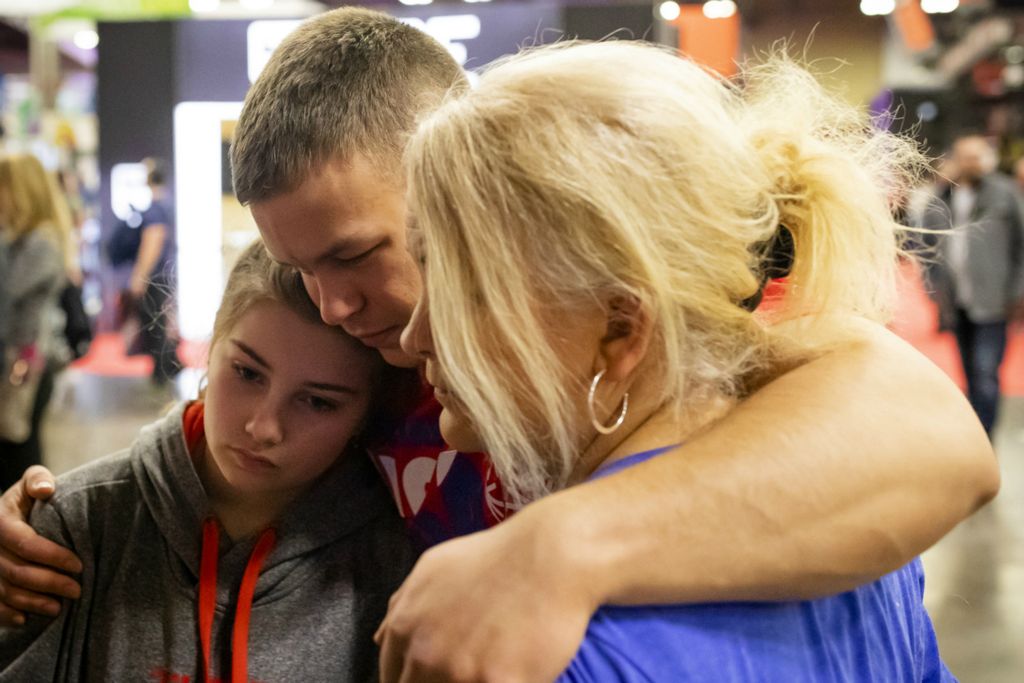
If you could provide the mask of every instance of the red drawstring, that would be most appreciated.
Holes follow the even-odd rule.
[[[239,592],[235,619],[233,627],[232,650],[232,683],[248,683],[247,662],[247,651],[252,602],[255,588],[263,563],[274,547],[276,536],[273,529],[265,529],[259,538],[252,552],[244,573]]]
[[[249,629],[254,591],[263,564],[275,545],[276,535],[273,529],[267,529],[261,533],[251,554],[242,578],[233,628],[231,683],[248,683],[247,657]],[[211,635],[216,603],[217,573],[219,556],[219,527],[215,518],[208,518],[203,525],[203,540],[200,565],[199,606],[199,626],[203,665],[203,683],[212,683],[211,670]]]
[[[203,683],[211,683],[211,635],[216,603],[217,577],[219,554],[219,529],[217,521],[211,517],[206,519],[203,524],[203,536],[200,563],[199,604],[199,628],[201,649],[203,661]]]

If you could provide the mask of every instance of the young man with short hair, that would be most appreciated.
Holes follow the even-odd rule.
[[[427,543],[468,534],[427,551],[395,599],[381,631],[383,680],[551,680],[573,657],[592,613],[599,604],[805,598],[846,590],[902,566],[996,493],[999,475],[986,438],[960,393],[932,364],[884,330],[865,324],[863,339],[797,368],[755,394],[721,423],[670,456],[640,465],[621,475],[550,496],[485,531],[508,515],[485,457],[447,452],[436,431],[437,406],[428,398],[377,461],[412,529]],[[238,199],[249,204],[271,255],[298,269],[324,320],[340,326],[397,365],[417,365],[398,345],[422,286],[416,264],[406,249],[406,213],[400,152],[418,119],[464,79],[456,64],[434,40],[380,13],[345,7],[303,24],[278,50],[247,97],[232,153]],[[43,593],[75,595],[74,583],[31,562],[74,568],[74,558],[33,535],[20,519],[32,496],[43,497],[54,489],[47,473],[35,471],[4,496],[0,513],[0,616],[10,623],[16,610],[37,609]]]

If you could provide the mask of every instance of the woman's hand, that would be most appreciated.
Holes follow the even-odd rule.
[[[567,537],[560,533],[557,522],[534,513],[537,505],[528,507],[498,527],[441,544],[425,553],[391,601],[389,611],[375,638],[381,648],[381,682],[400,683],[434,681],[532,683],[555,680],[567,667],[578,649],[598,601],[588,581],[577,570]]]
[[[80,596],[80,586],[76,581],[52,568],[71,573],[80,573],[83,567],[77,557],[67,549],[39,536],[27,522],[34,500],[46,500],[55,492],[55,482],[52,474],[40,465],[27,469],[21,480],[0,497],[0,625],[13,626],[24,624],[26,611],[54,617],[60,612],[60,602],[52,596],[76,599]]]

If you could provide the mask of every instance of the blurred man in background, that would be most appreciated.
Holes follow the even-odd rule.
[[[954,184],[941,189],[926,213],[924,226],[933,229],[948,229],[951,221],[954,230],[938,239],[938,260],[930,270],[931,287],[940,309],[940,326],[953,331],[956,337],[967,382],[968,397],[986,430],[991,434],[996,421],[1000,394],[999,371],[1006,348],[1007,324],[1024,297],[1024,223],[1020,195],[1010,179],[995,172],[997,161],[996,152],[986,139],[978,135],[966,135],[955,140],[951,154]]]
[[[152,194],[152,204],[142,214],[141,235],[137,254],[129,281],[129,291],[138,303],[140,320],[140,350],[153,359],[152,381],[158,385],[164,385],[180,371],[181,367],[176,354],[177,340],[170,314],[173,305],[175,285],[175,231],[171,206],[166,187],[166,179],[163,165],[159,160],[146,159],[147,181]]]

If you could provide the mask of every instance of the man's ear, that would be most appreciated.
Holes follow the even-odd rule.
[[[652,337],[652,324],[651,317],[646,309],[635,296],[617,296],[609,301],[606,333],[600,344],[600,354],[606,370],[605,378],[612,381],[621,381],[629,377],[645,357]]]

